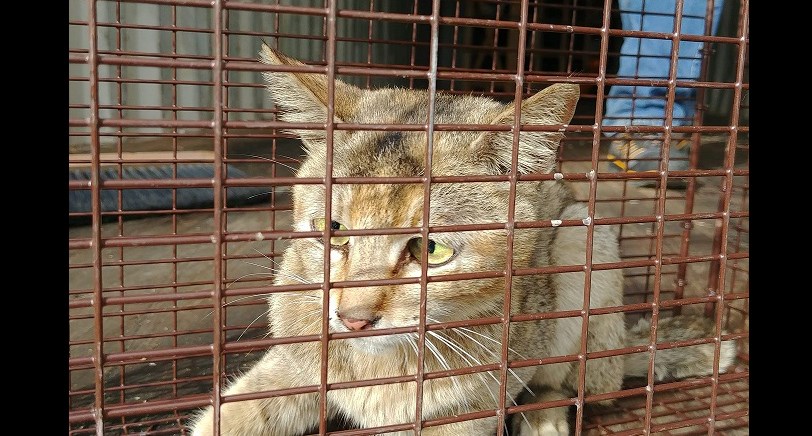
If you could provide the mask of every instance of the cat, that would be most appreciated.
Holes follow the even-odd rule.
[[[502,223],[493,230],[432,233],[425,249],[419,232],[379,236],[333,236],[330,241],[330,281],[420,277],[424,251],[429,275],[505,270],[509,236],[503,225],[508,219],[510,182],[431,183],[429,226]],[[425,131],[333,131],[332,173],[335,177],[424,176],[427,137]],[[420,228],[423,224],[424,184],[336,184],[332,185],[331,229]],[[419,283],[330,289],[328,318],[330,332],[344,332],[418,325],[421,287]],[[330,340],[327,374],[329,383],[414,375],[417,367],[417,333]],[[512,167],[513,132],[505,131],[443,131],[434,133],[431,176],[508,175]],[[222,435],[298,435],[319,425],[319,399],[316,393],[224,403],[220,413]],[[365,90],[339,80],[334,81],[334,122],[389,124],[426,124],[430,98],[429,91],[393,88]],[[414,422],[416,407],[416,383],[406,382],[328,391],[328,415],[363,428]],[[272,346],[252,368],[235,379],[223,393],[230,395],[320,384],[321,343],[311,342]],[[426,319],[429,323],[502,316],[506,283],[502,276],[475,280],[429,282],[426,293]],[[426,332],[424,368],[427,373],[501,361],[502,323]],[[495,370],[425,381],[422,394],[422,420],[432,419],[498,408],[500,371]],[[585,264],[587,225],[514,229],[513,269]],[[582,310],[585,276],[582,272],[513,275],[510,305],[512,314]],[[292,123],[326,123],[329,85],[325,74],[297,72],[265,72],[264,77],[271,98],[281,110],[281,120]],[[580,354],[581,316],[510,323],[508,359],[516,360]],[[571,360],[551,364],[510,368],[506,383],[506,405],[565,399],[576,395],[580,362]],[[564,181],[519,181],[515,187],[515,221],[583,220],[589,214]],[[322,334],[322,291],[274,293],[268,298],[270,330],[274,338]],[[435,97],[434,123],[514,125],[516,107],[485,97],[437,93]],[[521,102],[521,125],[564,125],[570,122],[580,95],[577,84],[553,84]],[[620,390],[624,376],[648,376],[649,352],[587,359],[584,394],[589,395]],[[323,282],[323,237],[291,239],[275,278],[277,285]],[[627,333],[622,312],[588,316],[588,353],[649,343],[649,324],[644,319]],[[518,145],[517,174],[553,172],[562,131],[521,131]],[[713,344],[656,351],[655,377],[704,375],[712,373]],[[319,183],[293,186],[293,219],[295,231],[320,231],[325,229],[325,187]],[[569,435],[567,406],[523,412],[512,417],[510,435]],[[326,174],[326,131],[293,128],[307,151],[296,177],[322,178]],[[623,277],[620,269],[592,271],[590,299],[591,308],[622,306]],[[658,342],[714,335],[713,322],[682,314],[658,320]],[[492,435],[505,417],[489,417],[423,428],[423,435]],[[618,238],[613,226],[593,226],[592,263],[620,262]],[[209,406],[191,421],[193,436],[213,435],[213,409]],[[259,59],[267,65],[296,66],[305,65],[263,44]],[[730,366],[736,353],[732,342],[722,342],[720,372]]]

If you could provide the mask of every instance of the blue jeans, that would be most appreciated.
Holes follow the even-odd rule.
[[[665,118],[667,88],[661,87],[612,85],[608,94],[603,124],[615,126],[630,125],[641,125],[662,126]],[[672,40],[625,37],[620,52],[618,78],[668,79]],[[674,17],[676,5],[675,0],[619,0],[623,30],[633,30],[671,33],[674,29]],[[697,80],[700,72],[702,42],[680,41],[676,75],[678,80]],[[680,34],[705,35],[705,19],[708,0],[684,0]],[[696,88],[676,88],[672,125],[692,124],[696,103]],[[724,0],[715,0],[713,6],[712,33],[716,32]]]

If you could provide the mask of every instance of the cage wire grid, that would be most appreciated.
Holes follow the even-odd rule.
[[[189,434],[189,418],[202,407],[259,398],[316,392],[390,383],[415,383],[418,388],[416,420],[361,431],[327,419],[327,400],[319,402],[321,421],[314,434],[372,434],[383,431],[414,431],[489,416],[510,416],[528,408],[572,407],[571,429],[577,434],[749,434],[749,80],[749,1],[726,1],[717,35],[696,35],[622,30],[617,2],[580,0],[530,1],[327,1],[69,0],[70,253],[69,276],[69,434]],[[582,376],[574,397],[528,406],[511,404],[501,389],[498,409],[420,419],[422,381],[475,372],[495,371],[503,383],[512,367],[577,361],[582,369],[590,359],[652,351],[647,347],[590,352],[583,340],[578,354],[511,360],[506,350],[491,363],[432,373],[419,365],[415,374],[397,378],[328,383],[324,372],[320,385],[233,396],[218,393],[237,374],[245,371],[270,347],[305,341],[322,343],[363,336],[411,332],[420,335],[448,328],[549,319],[623,313],[631,320],[697,312],[713,320],[722,340],[737,341],[737,361],[727,372],[681,380],[631,380],[616,392],[586,395]],[[567,126],[508,126],[523,131],[565,130],[554,173],[494,176],[433,176],[389,178],[293,177],[303,155],[300,141],[283,128],[326,130],[329,146],[336,131],[393,131],[434,133],[497,130],[493,125],[335,123],[294,126],[276,119],[279,112],[266,95],[261,72],[298,70],[260,64],[256,56],[263,41],[309,65],[299,70],[323,73],[363,88],[394,87],[437,90],[453,95],[486,95],[503,102],[518,101],[554,83],[578,84],[582,94],[573,120]],[[430,282],[504,278],[507,299],[514,277],[621,268],[624,279],[624,305],[560,313],[512,314],[440,323],[422,321],[413,327],[291,337],[269,337],[265,298],[269,293],[420,283],[423,304]],[[423,265],[420,278],[274,285],[274,271],[290,239],[386,235],[407,231],[418,233],[538,228],[587,226],[587,247],[597,226],[618,227],[622,262],[605,264],[556,265],[540,268],[511,268],[513,253],[508,249],[506,269],[437,277]],[[590,220],[520,222],[510,213],[503,224],[300,232],[292,231],[291,187],[298,184],[323,185],[392,183],[421,185],[427,194],[435,183],[509,182],[513,203],[517,183],[564,179],[588,207]],[[611,85],[664,86],[668,120],[674,118],[675,87],[696,89],[698,105],[690,123],[670,127],[608,126],[599,122]],[[621,173],[607,171],[607,132],[687,134],[692,142],[688,171]],[[616,76],[621,39],[632,36],[647,39],[703,42],[700,80]],[[685,181],[684,189],[641,189],[634,183],[657,178],[662,186],[673,177]],[[679,342],[651,342],[657,350],[718,342],[714,336]],[[672,44],[671,60],[676,59],[678,44]],[[614,399],[612,407],[596,404]],[[678,11],[689,0],[676,1]]]

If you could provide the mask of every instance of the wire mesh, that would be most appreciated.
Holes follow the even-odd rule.
[[[749,163],[748,0],[725,2],[723,25],[713,37],[623,30],[617,3],[585,0],[532,1],[507,0],[386,2],[373,0],[309,1],[69,0],[70,239],[69,292],[70,341],[69,434],[189,434],[190,417],[204,406],[286,395],[321,392],[319,434],[372,434],[378,431],[415,431],[488,416],[508,417],[533,408],[573,407],[570,428],[578,434],[747,434],[749,425]],[[620,312],[633,322],[642,317],[660,319],[680,313],[704,314],[727,332],[720,339],[737,341],[737,363],[723,375],[680,381],[638,380],[625,383],[621,390],[596,394],[585,393],[582,373],[576,396],[532,406],[512,405],[504,389],[510,368],[566,362],[586,362],[615,354],[648,353],[648,347],[598,352],[583,347],[574,354],[533,359],[511,358],[504,335],[502,355],[481,365],[433,372],[419,364],[414,374],[386,379],[328,382],[324,365],[319,385],[232,396],[216,394],[236,375],[251,368],[267,348],[304,341],[325,343],[378,334],[409,333],[420,336],[419,361],[427,332],[489,324],[542,323],[564,317],[591,317]],[[440,91],[450,96],[485,95],[503,102],[518,101],[554,83],[578,84],[581,98],[559,146],[555,169],[549,174],[519,174],[514,170],[504,175],[480,177],[426,173],[412,177],[294,177],[306,154],[297,136],[285,130],[326,131],[329,163],[333,160],[331,138],[343,132],[425,132],[429,137],[450,132],[499,130],[493,126],[432,123],[416,124],[286,124],[267,95],[261,72],[286,70],[261,64],[256,57],[263,40],[326,75],[366,89],[394,87]],[[446,276],[430,275],[424,262],[420,277],[274,285],[284,250],[296,239],[416,233],[428,240],[429,234],[585,226],[590,247],[594,228],[615,227],[619,233],[621,260],[618,264],[585,263],[538,268],[512,267],[513,249],[508,250],[506,268]],[[578,199],[588,205],[589,220],[522,222],[509,213],[504,223],[325,231],[294,231],[292,187],[390,184],[417,187],[427,193],[438,183],[508,182],[514,195],[518,184],[540,180],[570,182]],[[269,337],[266,297],[275,293],[405,284],[421,284],[420,321],[415,326],[345,333],[318,334],[288,337]],[[510,314],[510,283],[525,276],[611,269],[623,271],[623,306],[550,313]],[[360,430],[329,417],[326,392],[379,383],[417,385],[416,420],[390,423],[385,428]],[[610,87],[620,85],[696,88],[698,105],[689,123],[680,125],[673,111],[674,93],[665,96],[672,127],[610,126],[600,122]],[[661,40],[677,39],[704,42],[701,79],[621,77],[616,74],[624,36]],[[618,173],[607,170],[608,133],[688,134],[691,145],[688,171]],[[426,319],[427,288],[432,282],[504,279],[506,310],[490,317],[437,322]],[[421,382],[472,372],[497,374],[501,387],[497,408],[449,416],[421,416]],[[636,181],[683,179],[684,189],[640,189]],[[658,340],[657,349],[714,342],[708,338],[675,344]],[[87,205],[73,207],[75,197]],[[436,111],[433,96],[427,111]]]

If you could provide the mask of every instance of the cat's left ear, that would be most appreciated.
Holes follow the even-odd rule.
[[[539,125],[567,125],[574,114],[579,95],[579,87],[574,84],[554,84],[522,101],[520,112],[521,116],[520,124]],[[563,131],[530,131],[522,130],[519,136],[518,169],[519,174],[536,173],[550,173],[555,166],[557,147],[563,136]],[[488,165],[494,174],[506,174],[511,167],[513,136],[513,131],[494,131],[484,133],[472,144],[474,155]],[[490,123],[513,125],[515,120],[515,105],[512,103]]]
[[[281,120],[293,123],[325,123],[327,118],[328,93],[326,75],[321,73],[287,72],[263,72],[270,98],[281,110]],[[334,121],[342,122],[350,119],[356,110],[356,106],[363,90],[339,80],[334,81]],[[269,65],[303,67],[304,63],[287,56],[263,43],[260,53],[260,61]],[[289,129],[301,138],[309,148],[324,142],[325,134],[324,130]]]

